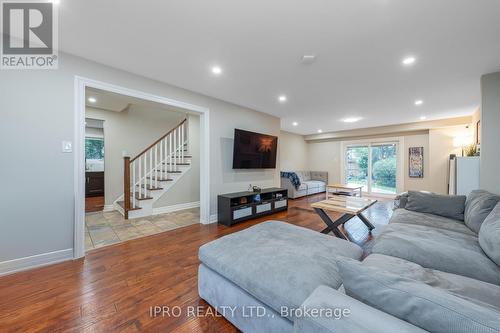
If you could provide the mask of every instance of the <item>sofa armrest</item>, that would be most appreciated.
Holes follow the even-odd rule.
[[[348,296],[337,290],[324,286],[319,286],[304,302],[301,306],[304,315],[295,317],[294,324],[294,333],[350,333],[367,332],[376,333],[399,332],[411,332],[420,333],[425,331],[409,323],[371,307]],[[321,309],[331,309],[333,314],[323,310],[323,314],[319,313]],[[316,315],[313,311],[317,311]]]
[[[290,179],[285,177],[281,177],[281,188],[287,189],[288,191],[288,196],[292,198],[294,197],[294,194],[296,190]]]
[[[408,201],[408,192],[404,192],[399,194],[394,198],[394,209],[403,208],[405,208]]]
[[[324,171],[311,171],[311,180],[323,181],[326,184],[328,184],[328,172]]]

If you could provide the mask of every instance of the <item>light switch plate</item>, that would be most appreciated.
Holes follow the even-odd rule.
[[[72,142],[70,141],[62,141],[62,152],[65,153],[71,153],[72,151]]]

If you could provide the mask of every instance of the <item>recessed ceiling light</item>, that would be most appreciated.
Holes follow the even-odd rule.
[[[280,102],[284,102],[287,101],[287,97],[284,95],[280,95],[278,98],[278,99]]]
[[[89,97],[88,100],[88,102],[92,103],[96,103],[96,101],[97,101],[95,97]]]
[[[348,117],[350,118],[345,118],[341,120],[344,122],[349,123],[353,123],[358,121],[362,119],[363,118],[357,117]]]
[[[423,104],[423,100],[417,100],[413,103],[417,106],[419,106]]]
[[[422,116],[421,115],[420,120],[425,120],[428,118],[426,116]]]
[[[407,57],[402,60],[402,64],[406,66],[408,66],[412,65],[416,62],[416,58],[412,56],[408,56],[410,57]]]
[[[298,122],[293,122],[292,125],[294,126],[298,126]]]
[[[323,131],[320,129],[317,130],[318,133],[322,133]]]
[[[312,64],[316,59],[316,55],[303,55],[302,59],[301,60],[302,64]]]
[[[217,66],[213,66],[211,69],[212,73],[216,75],[220,75],[222,72],[222,71],[221,67]]]

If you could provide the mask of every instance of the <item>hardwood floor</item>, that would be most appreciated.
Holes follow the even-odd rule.
[[[104,196],[97,196],[93,197],[86,197],[85,200],[85,212],[98,212],[103,210],[105,202]]]
[[[324,195],[317,195],[290,201],[289,211],[239,224],[229,228],[218,224],[204,225],[198,224],[90,251],[84,259],[62,263],[0,278],[0,332],[216,332],[239,332],[225,318],[210,316],[211,307],[198,297],[197,286],[198,248],[203,244],[220,237],[243,229],[263,221],[273,219],[285,221],[319,231],[323,229],[324,225],[308,204],[324,199]],[[377,226],[385,224],[391,212],[388,203],[382,202],[371,207],[366,216]],[[353,219],[346,224],[346,231],[360,245],[371,238],[361,221]],[[179,307],[183,311],[181,316],[150,316],[150,308],[155,306]],[[187,307],[199,307],[201,313],[207,313],[205,317],[186,316]]]

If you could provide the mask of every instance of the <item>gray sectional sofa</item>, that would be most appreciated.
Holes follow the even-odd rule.
[[[390,222],[374,240],[368,256],[359,246],[344,240],[279,221],[268,221],[226,236],[200,247],[199,294],[243,332],[294,332],[298,333],[347,332],[500,332],[500,197],[484,191],[474,191],[468,197],[435,195],[430,193],[410,192],[397,197],[395,210]]]
[[[299,184],[293,184],[290,178],[281,176],[281,187],[288,189],[288,197],[293,199],[313,194],[322,193],[326,191],[326,186],[328,182],[328,172],[322,171],[291,171],[285,173],[295,173],[299,180]]]

